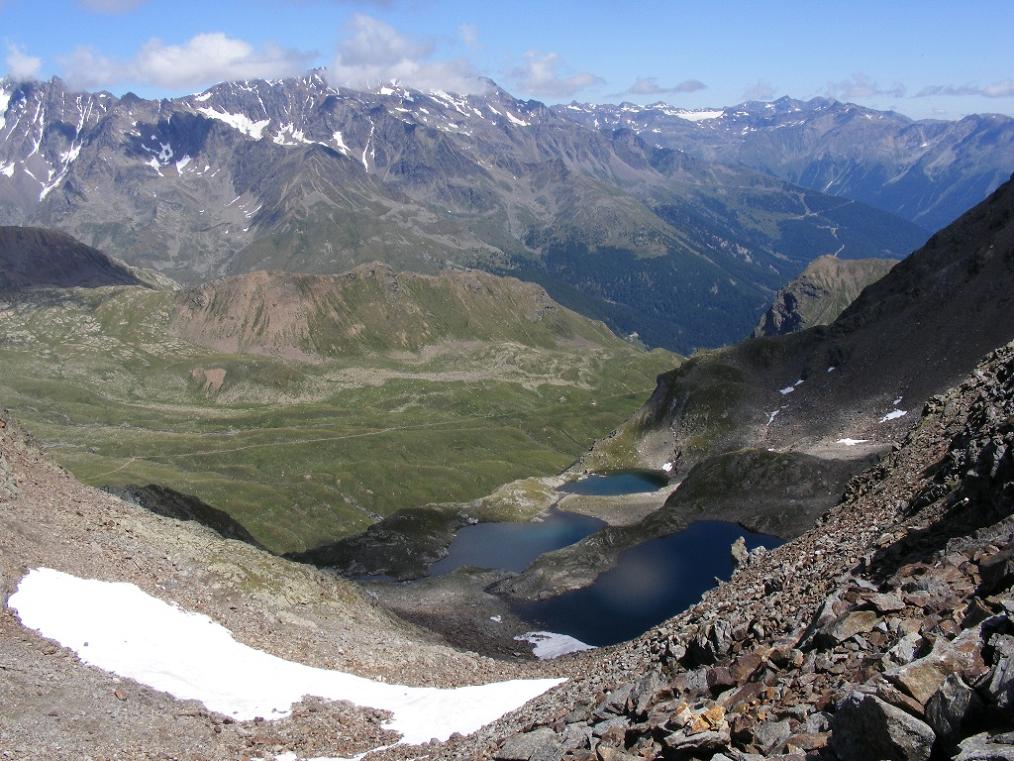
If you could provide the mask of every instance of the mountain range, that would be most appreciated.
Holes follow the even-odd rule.
[[[956,121],[914,120],[894,111],[880,111],[824,97],[801,100],[784,97],[770,102],[750,101],[726,108],[688,110],[661,103],[644,106],[629,103],[596,105],[575,103],[553,107],[558,114],[600,129],[630,129],[652,144],[680,149],[698,158],[748,166],[809,189],[862,202],[897,215],[932,232],[953,221],[1007,179],[1014,164],[1014,119],[1000,114],[973,114]]]
[[[748,333],[775,290],[820,255],[900,258],[922,243],[934,225],[927,218],[811,177],[810,170],[790,170],[774,137],[769,167],[730,151],[698,149],[701,139],[741,116],[702,119],[697,113],[672,116],[672,138],[621,120],[612,125],[577,106],[549,108],[536,101],[520,101],[490,82],[486,94],[467,97],[390,85],[368,93],[330,87],[318,71],[297,79],[222,83],[204,92],[171,100],[72,92],[61,82],[0,82],[0,224],[31,224],[62,230],[134,266],[148,268],[187,284],[262,269],[334,274],[371,260],[426,273],[469,266],[538,282],[558,301],[644,341],[682,351],[726,343]],[[974,163],[963,155],[949,164],[947,179],[917,192],[933,207],[970,205],[988,190],[1006,160],[1011,126],[1001,120],[965,144],[982,144]],[[820,161],[828,116],[814,105],[794,116],[824,135],[799,162]],[[837,144],[868,145],[874,141],[858,128],[883,129],[904,119],[863,117]],[[894,173],[926,153],[911,139],[896,139]],[[854,158],[870,176],[885,171],[883,152]],[[794,131],[779,121],[749,132],[789,138]]]

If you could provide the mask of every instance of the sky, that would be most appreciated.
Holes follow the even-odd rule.
[[[518,97],[547,102],[667,102],[690,108],[719,107],[751,99],[831,97],[919,118],[959,118],[970,113],[1014,113],[1014,3],[1010,0],[875,0],[746,0],[609,2],[596,0],[543,2],[524,0],[200,0],[0,0],[0,71],[17,80],[60,76],[75,88],[162,97],[185,95],[226,79],[281,78],[324,66],[332,86],[366,88],[393,79],[420,89],[480,93],[488,77]]]

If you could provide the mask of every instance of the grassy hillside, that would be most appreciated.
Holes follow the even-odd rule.
[[[333,278],[256,274],[179,293],[129,287],[36,292],[17,295],[0,305],[0,394],[60,462],[86,482],[97,485],[162,484],[226,510],[273,551],[299,550],[354,533],[397,509],[433,502],[470,500],[516,478],[554,473],[570,464],[602,433],[629,416],[652,387],[657,374],[674,363],[674,355],[661,351],[645,352],[615,337],[601,326],[555,304],[539,288],[512,280],[465,273],[428,278],[371,267]]]

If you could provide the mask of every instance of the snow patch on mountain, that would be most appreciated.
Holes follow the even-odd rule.
[[[265,128],[270,124],[270,118],[255,122],[245,115],[219,111],[213,108],[205,107],[199,107],[197,111],[208,118],[221,121],[252,138],[258,140],[262,139]]]
[[[671,114],[687,121],[696,122],[706,121],[719,118],[725,114],[725,110],[713,110],[691,111],[678,110]]]
[[[570,653],[585,651],[596,648],[569,635],[545,631],[533,631],[515,637],[514,640],[532,643],[534,656],[541,660],[554,659]]]
[[[74,651],[84,663],[134,680],[183,700],[199,700],[210,710],[245,721],[258,716],[277,719],[290,715],[293,704],[310,695],[330,700],[347,700],[356,704],[393,712],[385,727],[401,734],[401,743],[423,744],[433,737],[444,740],[457,731],[467,735],[566,680],[560,679],[516,680],[450,689],[411,687],[384,683],[338,671],[311,667],[283,659],[238,642],[227,629],[206,616],[190,612],[149,595],[133,584],[86,579],[43,567],[27,572],[7,604],[26,626]]]

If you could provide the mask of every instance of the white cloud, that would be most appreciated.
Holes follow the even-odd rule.
[[[990,98],[1007,97],[1014,97],[1014,80],[1009,79],[983,86],[969,85],[935,85],[924,87],[917,93],[915,97],[940,96],[981,96]]]
[[[474,24],[466,23],[461,23],[457,29],[459,37],[464,44],[470,48],[475,48],[479,46],[479,36],[478,29]]]
[[[776,92],[776,88],[769,82],[763,80],[759,80],[747,86],[742,95],[743,101],[768,101],[774,99]]]
[[[524,63],[511,71],[511,76],[524,92],[535,95],[553,97],[568,97],[581,90],[603,82],[602,78],[589,72],[581,72],[565,77],[557,71],[563,64],[557,53],[551,52],[546,53],[530,50],[524,54]]]
[[[135,9],[147,0],[78,0],[79,4],[91,11],[102,13],[124,13]]]
[[[866,74],[856,73],[849,79],[834,83],[829,83],[826,91],[828,96],[841,100],[858,100],[884,96],[899,98],[904,97],[906,89],[902,83],[896,83],[890,87],[882,88]]]
[[[174,89],[193,88],[220,81],[283,77],[299,74],[313,64],[315,53],[285,49],[273,44],[267,44],[258,49],[246,41],[218,32],[198,34],[180,45],[167,44],[157,38],[149,39],[132,59],[125,61],[111,59],[88,47],[78,48],[61,60],[68,81],[76,86],[87,87],[104,86],[128,82]]]
[[[422,90],[438,89],[464,94],[485,92],[488,88],[487,82],[479,77],[468,62],[462,59],[440,60],[434,58],[435,49],[433,43],[410,38],[389,25],[365,14],[356,14],[348,23],[348,36],[339,43],[333,65],[326,74],[332,85],[361,89],[369,89],[393,79],[404,85]]]
[[[5,62],[8,76],[14,80],[30,80],[37,78],[42,62],[41,58],[29,55],[23,48],[14,43],[8,43]]]
[[[683,81],[671,86],[665,86],[659,85],[656,77],[636,78],[634,82],[627,90],[615,94],[611,97],[626,95],[652,95],[686,93],[691,93],[706,89],[707,85],[699,80],[693,79]]]

